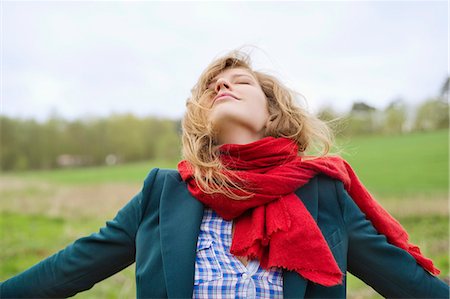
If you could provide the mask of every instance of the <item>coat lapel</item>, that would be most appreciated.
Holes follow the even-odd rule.
[[[196,247],[197,241],[204,210],[203,206],[200,202],[190,195],[186,185],[177,174],[166,176],[161,196],[160,213],[160,229],[162,254],[164,271],[168,298],[191,298],[193,293]]]
[[[283,298],[304,298],[308,281],[295,272],[291,271],[283,270]],[[317,178],[313,178],[305,185],[301,188],[296,191],[296,195],[300,198],[316,222],[318,217],[318,187]]]
[[[166,285],[168,298],[191,298],[193,290],[196,252],[196,246],[201,223],[203,215],[204,206],[189,193],[186,185],[177,174],[167,176],[163,186],[161,197],[160,212],[161,246]],[[284,298],[304,298],[307,284],[308,281],[295,272],[283,270],[283,292]],[[317,223],[318,213],[318,188],[317,179],[314,178],[307,184],[296,191],[297,196],[300,198]]]

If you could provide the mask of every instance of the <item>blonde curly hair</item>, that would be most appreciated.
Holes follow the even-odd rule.
[[[208,87],[211,81],[222,72],[228,69],[235,68],[245,69],[255,77],[260,85],[267,99],[270,121],[265,130],[265,136],[290,138],[297,143],[299,150],[299,155],[303,155],[308,151],[317,156],[325,156],[331,149],[333,137],[331,131],[325,123],[296,104],[296,99],[299,94],[284,85],[272,75],[252,70],[250,56],[239,50],[234,50],[211,62],[201,75],[198,81],[191,90],[191,95],[186,104],[187,109],[182,122],[182,155],[192,166],[195,179],[202,190],[207,193],[220,193],[237,200],[249,198],[252,194],[244,190],[245,182],[235,177],[230,177],[231,172],[227,172],[225,167],[220,161],[217,141],[211,124],[208,120],[208,116],[210,99],[215,96],[215,90]],[[242,190],[246,195],[238,195],[233,190]]]

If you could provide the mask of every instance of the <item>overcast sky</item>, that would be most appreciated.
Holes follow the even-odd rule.
[[[16,117],[43,119],[54,113],[70,119],[130,112],[140,116],[151,115],[181,119],[185,109],[185,101],[202,70],[216,57],[242,45],[253,45],[254,69],[269,71],[305,96],[312,112],[328,104],[341,112],[349,109],[353,101],[362,100],[382,110],[393,99],[403,97],[411,106],[437,94],[449,72],[448,53],[448,1],[374,1],[204,2],[96,1],[2,1],[2,91],[1,114]]]

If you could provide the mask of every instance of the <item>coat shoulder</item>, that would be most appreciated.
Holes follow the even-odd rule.
[[[178,171],[174,169],[154,168],[150,170],[150,171],[147,175],[144,181],[144,189],[146,186],[150,186],[164,182],[167,177],[170,177],[176,180],[181,182],[181,177]]]
[[[317,207],[319,214],[325,214],[332,215],[335,217],[342,218],[343,213],[345,206],[340,195],[345,191],[343,183],[339,180],[331,177],[324,174],[319,174],[314,177],[305,185],[298,189],[297,194],[300,195],[305,196],[305,198],[316,199],[317,201]]]
[[[181,182],[181,177],[177,170],[171,169],[154,168],[150,170],[145,179],[140,193],[140,198],[139,202],[143,210],[144,211],[148,212],[149,208],[153,210],[158,209],[161,196],[165,185],[169,178],[173,181]]]
[[[339,192],[344,189],[343,183],[340,181],[324,174],[319,174],[308,180],[310,181],[298,189],[301,190],[313,190],[320,193],[321,194],[328,193],[328,197],[329,196],[334,193],[335,195]]]

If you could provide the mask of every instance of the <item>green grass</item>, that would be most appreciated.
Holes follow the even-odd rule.
[[[448,244],[449,242],[449,216],[439,215],[411,215],[411,216],[399,218],[399,220],[407,231],[412,232],[410,235],[410,242],[417,245],[421,248],[421,252],[426,256],[432,256],[436,265],[441,271],[441,277],[448,277],[450,273],[449,272]]]
[[[105,223],[101,220],[97,219],[80,219],[68,221],[62,218],[37,215],[23,215],[19,213],[8,213],[2,212],[0,216],[1,237],[0,242],[0,260],[2,261],[0,267],[0,282],[26,269],[40,261],[44,258],[50,256],[71,243],[78,238],[92,233],[98,230]],[[74,298],[135,298],[134,270],[135,266],[131,266],[126,269],[104,281],[97,284],[90,290],[85,292],[80,293]]]
[[[7,213],[1,213],[0,221],[2,250],[0,254],[2,263],[0,275],[0,279],[5,278],[5,274],[9,274],[16,273],[44,256],[47,256],[70,243],[75,239],[82,236],[82,232],[86,232],[93,227],[97,227],[99,223],[90,219],[81,219],[78,221],[68,221],[60,217],[51,218],[39,215],[24,215],[17,213]],[[26,247],[22,246],[27,243]]]
[[[447,194],[449,177],[448,170],[449,161],[448,157],[449,135],[448,130],[429,133],[417,133],[394,136],[378,136],[360,137],[339,141],[344,152],[343,156],[347,159],[367,188],[374,193],[384,196],[411,196],[417,194]]]
[[[412,215],[410,216],[398,218],[402,225],[409,233],[411,243],[419,246],[422,253],[427,257],[432,259],[436,267],[441,270],[439,277],[443,279],[449,278],[449,259],[448,255],[449,233],[449,221],[448,216],[438,215]],[[377,293],[363,282],[348,272],[347,289],[348,297],[377,299],[383,297]]]
[[[174,161],[146,161],[142,162],[116,165],[112,166],[103,166],[79,168],[75,168],[48,170],[33,171],[13,172],[3,174],[4,177],[19,177],[22,179],[43,181],[61,184],[76,185],[123,182],[126,183],[136,183],[143,182],[146,176],[152,168],[175,168],[178,162]]]

